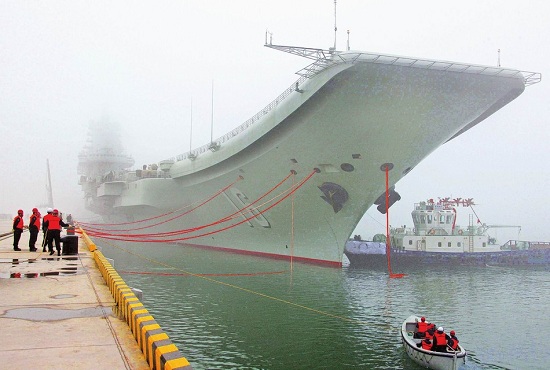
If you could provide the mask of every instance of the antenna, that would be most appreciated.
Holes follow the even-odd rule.
[[[213,131],[214,113],[214,83],[212,79],[212,87],[211,106],[211,141],[209,142],[213,143]]]
[[[265,38],[265,43],[267,46],[268,42],[268,33],[269,35],[269,43],[271,46],[272,42],[272,37],[273,33],[266,29]]]
[[[500,58],[500,49],[498,49],[498,59],[497,66],[500,67],[501,67]]]
[[[350,44],[349,40],[350,30],[347,30],[347,51],[351,50],[350,49]]]
[[[193,104],[192,97],[191,100],[191,105],[190,122],[190,152],[192,149],[192,141],[193,123],[193,107],[192,109]]]
[[[334,0],[334,30],[335,34],[334,39],[334,45],[333,50],[336,51],[336,39],[337,29],[336,14],[336,10],[337,0]]]

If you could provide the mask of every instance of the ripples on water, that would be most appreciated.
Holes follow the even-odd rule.
[[[196,369],[418,369],[401,348],[399,332],[402,321],[411,314],[421,314],[449,331],[453,329],[468,352],[466,369],[550,369],[550,355],[546,336],[550,331],[550,270],[497,268],[464,268],[403,271],[408,275],[402,279],[388,279],[384,271],[371,271],[346,267],[339,269],[297,264],[290,270],[290,264],[286,262],[171,245],[117,245],[139,255],[129,254],[119,248],[104,244],[103,253],[115,260],[115,266],[129,285],[143,290],[144,304]],[[185,272],[200,274],[223,274],[219,276],[169,276]],[[162,262],[164,266],[139,258],[140,254]],[[244,276],[231,274],[260,273],[273,273]],[[151,272],[155,275],[141,275],[134,272]]]

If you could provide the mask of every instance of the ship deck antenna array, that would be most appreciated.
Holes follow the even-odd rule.
[[[193,124],[193,101],[191,97],[190,115],[190,145],[189,149],[191,152],[192,148],[192,142]]]
[[[500,49],[498,49],[498,57],[497,66],[500,67],[501,67],[500,56]]]
[[[336,10],[337,6],[337,0],[334,0],[334,44],[333,48],[328,49],[332,51],[332,52],[336,51],[337,32],[337,14]]]
[[[350,31],[348,28],[347,33],[347,51],[351,50],[350,49],[350,41],[349,34],[350,36]]]
[[[211,145],[213,142],[213,131],[214,113],[214,83],[212,79],[211,97],[211,141]]]
[[[214,142],[213,137],[214,117],[214,82],[212,79],[211,109],[211,138],[210,143],[208,147],[211,151],[215,152],[216,151],[220,148],[220,144],[216,142]]]

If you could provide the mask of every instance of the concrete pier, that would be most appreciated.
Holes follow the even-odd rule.
[[[116,314],[116,303],[90,251],[79,241],[78,255],[56,256],[42,251],[42,234],[38,236],[37,252],[30,252],[28,245],[29,233],[25,230],[19,243],[20,251],[13,251],[13,236],[0,237],[0,333],[2,344],[0,351],[0,368],[29,369],[150,369],[149,365],[127,323]],[[0,221],[0,234],[11,231],[11,221]]]

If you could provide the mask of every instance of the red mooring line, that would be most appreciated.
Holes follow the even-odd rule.
[[[148,275],[163,276],[252,276],[267,275],[282,274],[288,271],[271,271],[267,272],[245,273],[228,273],[224,274],[220,273],[203,273],[205,274],[197,273],[169,273],[153,272],[131,271],[119,271],[120,274]]]

